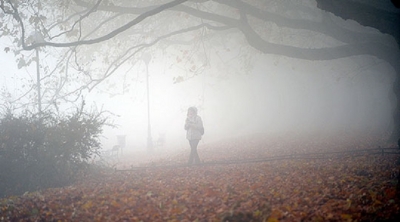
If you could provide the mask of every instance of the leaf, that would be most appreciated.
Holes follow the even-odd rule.
[[[396,195],[396,189],[393,187],[389,187],[391,188],[386,188],[385,190],[385,194],[386,198],[391,199],[393,199]]]
[[[341,218],[345,220],[349,220],[353,218],[352,217],[350,214],[341,214]]]
[[[268,218],[267,222],[279,222],[279,220],[277,218],[271,217],[269,218]]]
[[[38,215],[39,214],[39,210],[37,208],[33,208],[31,211],[31,215]]]
[[[82,209],[87,210],[93,206],[93,202],[90,200],[88,201],[83,205],[82,204]]]
[[[18,68],[19,69],[20,69],[25,66],[26,66],[26,65],[25,61],[23,57],[22,57],[18,60],[18,66],[17,64]]]
[[[174,76],[173,81],[174,84],[179,83],[184,81],[184,78],[181,76],[177,76],[179,77],[175,77]]]
[[[111,205],[118,208],[121,207],[121,203],[116,201],[117,200],[113,200],[111,203]]]

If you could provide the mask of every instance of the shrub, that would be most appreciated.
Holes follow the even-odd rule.
[[[87,114],[82,112],[82,110],[78,110],[74,114],[64,117],[55,116],[54,114],[43,114],[40,118],[36,116],[28,114],[23,114],[17,117],[8,110],[0,121],[0,197],[8,195],[22,194],[27,191],[67,185],[74,181],[78,173],[83,171],[87,167],[89,158],[98,153],[101,146],[99,138],[106,120],[99,114]]]

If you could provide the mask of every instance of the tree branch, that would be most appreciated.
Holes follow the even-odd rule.
[[[34,49],[38,47],[46,46],[59,47],[68,47],[80,45],[86,45],[93,44],[108,40],[125,31],[135,25],[139,23],[148,17],[155,15],[169,8],[174,7],[187,1],[188,0],[175,0],[148,11],[141,14],[133,20],[122,26],[116,29],[105,35],[98,38],[88,40],[84,40],[66,43],[43,42],[31,44],[32,45],[26,45],[25,40],[24,30],[22,21],[18,14],[18,20],[21,25],[22,31],[22,46],[24,50],[30,50]]]
[[[114,73],[120,66],[139,52],[144,49],[156,44],[158,42],[164,39],[166,39],[172,36],[177,35],[184,33],[190,32],[196,30],[206,27],[211,29],[215,29],[219,30],[224,27],[216,27],[209,24],[204,23],[199,25],[175,31],[159,37],[150,43],[145,43],[137,45],[134,46],[130,48],[122,55],[113,62],[112,63],[109,67],[101,79],[95,80],[97,83],[88,88],[90,92],[93,89],[99,84]],[[131,51],[135,49],[137,49],[131,54],[125,58],[124,57],[129,54],[130,50]],[[112,68],[113,64],[115,66]]]
[[[50,39],[51,39],[55,38],[72,31],[75,28],[76,24],[80,23],[83,19],[87,17],[98,8],[98,7],[102,1],[103,0],[98,0],[98,1],[93,7],[88,10],[85,11],[87,11],[84,15],[80,16],[80,18],[74,22],[74,23],[69,30],[62,32],[61,32],[54,36],[50,37]],[[49,30],[53,27],[58,24],[60,24],[60,22],[58,22],[50,27]],[[71,17],[67,19],[68,21]],[[63,22],[65,22],[64,20]],[[79,30],[81,30],[80,28]]]

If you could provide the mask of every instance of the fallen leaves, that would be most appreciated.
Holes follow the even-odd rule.
[[[321,159],[300,159],[278,160],[261,163],[218,165],[212,165],[192,167],[160,168],[149,168],[133,171],[124,171],[104,174],[99,177],[88,178],[69,187],[45,190],[0,200],[0,221],[116,221],[266,221],[270,222],[281,221],[372,221],[380,219],[392,219],[399,215],[400,207],[396,187],[396,180],[390,172],[398,172],[397,155],[363,155]],[[248,155],[250,149],[258,155],[265,153],[271,154],[277,152],[261,141],[252,141],[248,150],[239,151],[235,146],[246,147],[242,144],[233,143],[228,146],[230,150],[235,150],[236,155],[242,156],[246,155],[251,157],[254,153]],[[208,150],[209,155],[216,159],[219,152],[224,158],[228,152],[223,146]],[[281,146],[280,151],[290,153],[290,149],[285,149]],[[308,151],[316,148],[308,144]],[[180,161],[178,154],[176,161]],[[261,147],[259,151],[255,147]]]

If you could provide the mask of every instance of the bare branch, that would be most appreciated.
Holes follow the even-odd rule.
[[[21,24],[22,32],[22,46],[24,50],[30,50],[34,49],[38,47],[46,46],[59,47],[68,47],[82,45],[88,45],[97,43],[108,40],[125,31],[135,25],[139,23],[148,17],[155,15],[169,8],[174,7],[187,1],[188,0],[175,0],[148,11],[141,14],[137,17],[131,21],[124,25],[116,29],[105,35],[98,38],[88,40],[84,40],[66,43],[43,42],[31,44],[32,45],[26,45],[25,41],[25,37],[23,23],[18,14],[16,19]]]
[[[166,39],[172,36],[197,30],[202,28],[205,27],[216,30],[227,29],[230,27],[216,27],[206,23],[204,23],[199,25],[175,31],[159,37],[150,43],[136,45],[128,49],[127,51],[111,64],[101,79],[97,79],[95,84],[89,88],[89,92],[93,89],[99,84],[109,77],[123,64],[139,52],[144,49],[150,47],[160,41],[164,39]],[[123,58],[131,51],[135,49],[138,49],[124,59]],[[114,69],[112,66],[115,65]]]
[[[69,30],[62,32],[50,38],[51,39],[58,37],[72,31],[78,23],[80,24],[83,19],[87,17],[98,8],[98,7],[102,1],[103,0],[98,0],[98,2],[83,15],[77,20],[76,20]],[[79,29],[81,32],[81,27]],[[57,24],[59,24],[58,22]]]

